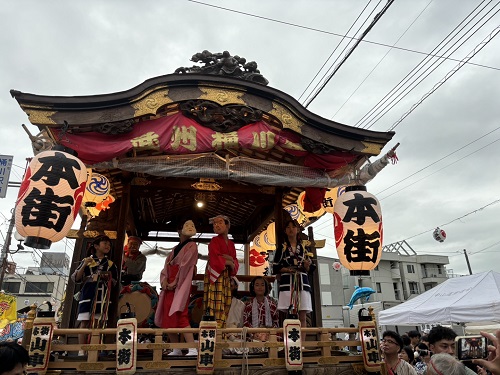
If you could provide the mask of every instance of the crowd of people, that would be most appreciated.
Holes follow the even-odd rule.
[[[488,346],[488,359],[474,359],[470,361],[460,361],[455,357],[457,333],[450,328],[442,326],[436,326],[431,329],[427,335],[421,336],[418,331],[411,331],[404,335],[400,335],[393,331],[383,331],[381,342],[381,350],[389,375],[467,375],[476,374],[485,375],[489,374],[500,375],[500,330],[496,331],[495,335],[484,332],[480,333],[492,344]]]

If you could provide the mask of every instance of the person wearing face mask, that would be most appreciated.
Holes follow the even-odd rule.
[[[204,280],[204,291],[203,310],[210,315],[214,316],[219,328],[225,328],[228,315],[232,300],[231,289],[231,277],[236,275],[239,267],[234,243],[228,238],[228,234],[230,226],[230,221],[228,217],[224,215],[219,215],[210,219],[213,226],[214,232],[218,235],[210,241],[208,248],[208,260]]]
[[[165,328],[190,328],[188,313],[188,305],[193,276],[198,257],[198,251],[196,243],[190,239],[196,234],[196,229],[194,224],[191,220],[187,220],[179,231],[180,241],[169,254],[166,259],[165,264],[160,276],[161,291],[155,316],[155,323],[158,327]],[[175,343],[179,342],[178,334],[173,333],[168,334],[170,342]],[[185,342],[194,342],[194,338],[192,333],[184,333]],[[169,355],[181,356],[183,354],[180,348],[175,348]],[[197,350],[191,347],[186,355],[191,356],[197,355]]]

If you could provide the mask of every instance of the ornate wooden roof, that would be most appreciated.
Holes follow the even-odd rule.
[[[163,119],[177,119],[177,125],[189,122],[217,134],[227,134],[260,125],[284,141],[267,148],[247,147],[237,143],[215,148],[209,152],[223,160],[240,157],[257,163],[263,176],[273,176],[275,168],[288,166],[294,175],[299,167],[306,173],[328,173],[327,178],[338,178],[357,169],[369,156],[376,156],[392,137],[394,132],[376,132],[352,127],[325,119],[307,110],[292,97],[276,89],[262,84],[267,82],[254,67],[246,68],[242,58],[239,64],[240,77],[234,78],[207,60],[212,73],[207,75],[205,71],[187,68],[178,69],[178,73],[152,78],[129,90],[107,94],[67,97],[37,95],[11,90],[11,94],[28,116],[30,122],[41,130],[38,139],[32,138],[35,153],[56,143],[76,149],[91,138],[111,144],[127,137],[148,124],[162,124]],[[144,238],[161,237],[160,232],[174,232],[179,221],[189,218],[195,219],[199,232],[212,233],[207,219],[220,213],[228,215],[232,221],[231,233],[238,242],[245,242],[273,217],[276,207],[294,203],[299,193],[307,186],[306,182],[286,185],[286,173],[281,178],[281,183],[275,183],[272,178],[249,182],[240,176],[247,172],[242,171],[231,178],[217,178],[215,182],[220,188],[214,191],[208,190],[199,179],[170,173],[168,167],[158,168],[163,172],[153,173],[121,167],[126,162],[145,159],[155,163],[161,159],[185,158],[189,167],[189,161],[201,153],[195,150],[178,153],[171,146],[159,147],[136,147],[132,146],[111,157],[100,155],[102,148],[94,148],[92,157],[81,158],[87,165],[91,165],[110,179],[112,190],[111,194],[117,198],[130,195],[131,209],[128,229]],[[100,214],[99,225],[111,229],[114,224],[109,211]],[[203,199],[206,204],[202,210],[194,206],[195,201]],[[319,168],[312,168],[306,158],[319,163]],[[288,180],[296,182],[300,178],[290,175]],[[341,162],[329,164],[333,157]],[[199,178],[207,178],[208,174],[200,173]],[[272,172],[266,172],[268,165]]]

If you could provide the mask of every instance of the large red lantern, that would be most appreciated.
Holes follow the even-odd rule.
[[[382,216],[379,202],[373,195],[367,192],[365,186],[351,186],[346,188],[345,193],[339,196],[335,202],[334,213],[334,228],[336,245],[340,263],[351,271],[351,275],[366,275],[378,265],[381,257],[383,234]]]
[[[16,203],[15,221],[17,233],[26,238],[25,245],[41,249],[49,249],[52,242],[56,242],[64,238],[71,228],[80,207],[85,190],[87,175],[86,167],[78,158],[68,152],[57,149],[42,152],[33,158],[23,179]]]

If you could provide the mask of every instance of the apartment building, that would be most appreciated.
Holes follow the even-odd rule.
[[[449,262],[448,257],[436,255],[417,254],[406,241],[388,245],[383,248],[381,260],[376,268],[370,272],[369,276],[356,277],[350,275],[349,270],[343,267],[339,271],[335,271],[332,266],[337,259],[318,257],[318,267],[321,293],[323,325],[329,327],[348,325],[352,323],[356,324],[358,320],[357,315],[358,311],[361,307],[361,301],[357,301],[355,307],[351,310],[346,307],[356,286],[371,288],[377,292],[370,296],[370,304],[365,303],[363,307],[373,306],[376,311],[392,307],[428,290],[442,282],[448,278],[446,267]]]

